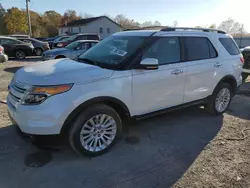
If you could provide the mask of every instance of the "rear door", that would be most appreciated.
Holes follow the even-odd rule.
[[[216,82],[219,69],[222,65],[218,60],[218,54],[209,38],[205,36],[198,37],[191,33],[189,34],[183,34],[184,48],[185,54],[185,58],[188,68],[184,100],[185,103],[193,101],[204,98],[212,94],[214,87],[214,83]]]

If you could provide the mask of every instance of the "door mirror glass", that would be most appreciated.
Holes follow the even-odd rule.
[[[140,64],[140,68],[142,69],[149,70],[157,70],[159,67],[158,59],[154,58],[146,58],[142,60]]]

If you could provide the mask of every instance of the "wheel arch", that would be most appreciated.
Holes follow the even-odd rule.
[[[66,58],[66,56],[62,55],[56,55],[55,59]]]
[[[70,124],[77,116],[81,112],[85,109],[91,105],[98,104],[105,104],[113,108],[119,114],[122,119],[126,119],[130,117],[131,117],[129,109],[125,103],[118,99],[113,97],[96,97],[94,98],[93,98],[84,102],[75,108],[66,119],[63,124],[60,134],[63,134],[67,133],[70,127]]]
[[[228,83],[232,88],[233,95],[235,95],[237,91],[237,82],[234,76],[232,75],[229,75],[225,76],[219,81],[214,90],[215,91],[219,84],[223,82],[226,83]]]

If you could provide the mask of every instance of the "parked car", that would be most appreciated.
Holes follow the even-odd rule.
[[[243,55],[245,61],[243,67],[242,77],[243,81],[245,81],[249,75],[250,74],[249,71],[250,73],[250,46],[247,46],[247,47],[240,49],[240,50]],[[246,70],[249,70],[248,72],[244,71]]]
[[[80,40],[71,43],[64,48],[58,48],[47,51],[43,53],[43,59],[44,61],[47,60],[63,58],[69,58],[74,59],[81,54],[86,51],[90,48],[92,47],[100,41],[88,40]]]
[[[0,63],[7,62],[8,60],[8,56],[4,53],[4,49],[0,44]]]
[[[10,84],[7,101],[10,118],[24,133],[36,135],[46,135],[63,134],[67,135],[71,147],[79,153],[94,156],[102,154],[112,147],[121,134],[124,127],[124,119],[133,118],[139,119],[172,110],[194,105],[202,105],[212,114],[221,116],[228,108],[231,101],[242,81],[241,74],[243,59],[238,47],[231,36],[220,30],[193,28],[164,28],[158,31],[127,31],[117,33],[107,38],[79,56],[78,61],[67,59],[57,59],[19,69]]]
[[[50,49],[48,42],[44,42],[37,40],[33,38],[20,38],[17,40],[23,41],[25,43],[29,43],[33,44],[34,48],[34,51],[35,55],[40,56],[44,53],[43,52]]]
[[[0,36],[0,46],[1,44],[4,48],[5,53],[10,57],[16,57],[18,59],[23,59],[27,56],[29,56],[33,55],[34,46],[30,43],[25,43],[16,39],[9,37]]]
[[[38,37],[34,38],[36,39],[43,42],[47,40],[47,38],[43,37]]]
[[[61,42],[66,40],[71,36],[60,36],[58,37],[51,43],[51,47],[52,49],[57,47],[55,46],[59,43],[57,42]]]
[[[19,34],[13,34],[9,35],[9,37],[18,38],[16,39],[21,38],[30,38],[30,36],[29,35]]]
[[[97,34],[91,34],[85,33],[83,34],[79,34],[73,35],[67,39],[63,41],[55,42],[55,43],[54,47],[55,46],[58,48],[63,48],[69,44],[75,41],[80,40],[96,40],[100,41],[100,36]]]

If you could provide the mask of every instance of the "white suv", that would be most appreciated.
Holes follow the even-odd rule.
[[[242,81],[241,74],[244,61],[237,46],[230,35],[218,30],[183,28],[166,28],[158,31],[148,31],[144,30],[119,32],[107,38],[88,51],[79,56],[79,60],[61,59],[53,60],[25,67],[17,71],[9,86],[8,105],[8,110],[11,118],[20,128],[25,133],[33,135],[50,135],[66,133],[71,147],[79,153],[94,156],[104,153],[113,145],[121,133],[124,125],[122,120],[128,117],[141,118],[164,112],[171,109],[195,105],[204,105],[209,112],[218,115],[224,113],[227,109],[231,100]]]

